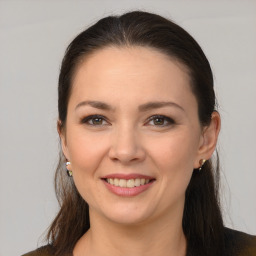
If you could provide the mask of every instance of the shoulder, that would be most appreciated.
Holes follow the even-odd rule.
[[[47,246],[43,246],[33,251],[27,253],[21,256],[52,256],[54,255],[52,246],[50,245],[45,245]]]
[[[234,255],[241,256],[256,256],[256,236],[252,235],[239,231],[227,228],[225,228],[224,234],[226,247],[234,252]]]

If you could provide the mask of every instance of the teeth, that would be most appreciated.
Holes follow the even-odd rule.
[[[135,183],[134,179],[130,179],[126,182],[128,183],[126,184],[128,188],[132,188],[135,187]]]
[[[113,178],[115,179],[109,178],[111,179],[107,179],[107,182],[112,185],[126,188],[130,188],[137,187],[143,185],[148,184],[150,180],[148,179],[143,179],[145,178],[139,179],[140,178],[134,179],[128,179],[130,180],[121,179]]]
[[[134,186],[140,186],[141,184],[141,183],[140,179],[135,179]]]
[[[119,186],[119,181],[116,177],[114,180],[114,184],[112,185]]]
[[[119,186],[122,187],[127,187],[127,181],[123,179],[120,179],[119,182]]]

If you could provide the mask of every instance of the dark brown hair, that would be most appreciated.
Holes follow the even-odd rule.
[[[173,22],[156,14],[140,11],[133,11],[122,15],[105,17],[78,35],[69,45],[63,59],[59,77],[58,94],[59,129],[64,129],[66,120],[68,103],[72,87],[72,79],[75,71],[81,60],[98,50],[108,46],[122,47],[131,46],[141,46],[154,48],[173,59],[177,60],[187,68],[190,76],[192,90],[197,99],[199,120],[202,126],[208,125],[216,106],[216,101],[213,86],[213,75],[208,61],[200,46],[185,30]],[[207,161],[201,172],[194,170],[191,180],[186,191],[185,205],[183,219],[183,228],[188,244],[187,250],[189,255],[224,255],[224,228],[219,203],[219,168],[217,155],[217,163],[214,169],[211,160]],[[79,239],[90,227],[88,206],[78,192],[72,178],[67,177],[64,165],[65,158],[60,152],[60,159],[55,178],[55,188],[60,207],[59,212],[49,229],[48,240],[53,246],[55,250],[55,255],[64,255],[71,252]]]

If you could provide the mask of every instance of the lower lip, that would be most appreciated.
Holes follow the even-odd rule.
[[[113,193],[119,196],[128,197],[130,197],[138,195],[148,189],[153,185],[154,181],[152,181],[144,185],[138,186],[139,187],[127,188],[115,186],[111,184],[110,185],[107,181],[103,180],[104,183],[109,190]]]

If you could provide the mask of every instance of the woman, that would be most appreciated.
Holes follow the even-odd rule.
[[[213,165],[211,158],[216,146],[221,123],[219,114],[216,110],[216,105],[211,68],[206,57],[198,44],[189,34],[176,24],[158,15],[140,11],[136,11],[117,16],[105,17],[76,37],[68,47],[62,63],[59,79],[59,95],[58,106],[59,110],[58,131],[61,139],[62,151],[55,181],[57,196],[60,203],[60,211],[50,227],[48,235],[48,245],[25,255],[72,255],[76,256],[89,255],[153,255],[162,256],[173,255],[177,256],[194,255],[256,255],[256,237],[224,227],[219,202],[218,188],[219,174],[218,163]]]

